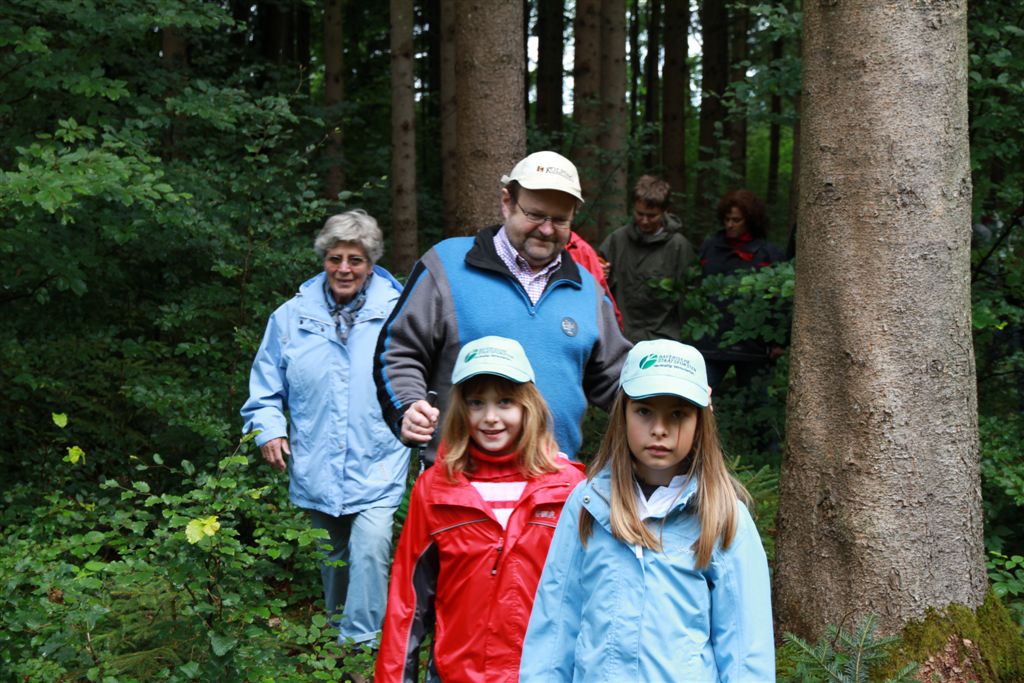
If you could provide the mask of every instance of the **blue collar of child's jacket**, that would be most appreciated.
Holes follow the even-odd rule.
[[[606,466],[596,474],[590,481],[588,485],[602,500],[605,506],[610,508],[611,496],[611,468]],[[697,493],[697,477],[691,477],[686,484],[682,492],[678,497],[675,503],[671,506],[671,510],[678,510],[686,507]]]

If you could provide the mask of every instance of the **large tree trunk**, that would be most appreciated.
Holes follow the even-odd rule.
[[[781,138],[782,99],[779,91],[776,87],[770,95],[769,110],[770,114],[769,135],[769,156],[766,195],[766,203],[770,206],[774,206],[778,199]],[[773,64],[778,64],[783,56],[783,40],[779,38],[772,42],[771,51]]]
[[[416,189],[416,142],[413,45],[413,0],[390,0],[391,46],[392,159],[391,163],[392,245],[391,263],[397,272],[404,273],[409,271],[419,254],[418,247]]]
[[[725,0],[702,0],[700,6],[700,17],[703,45],[702,60],[701,107],[699,119],[699,141],[698,160],[703,163],[711,162],[719,155],[719,140],[716,136],[716,125],[724,127],[727,111],[722,101],[728,82],[728,14]],[[704,207],[703,214],[710,215],[709,206],[713,206],[721,190],[719,174],[702,171],[698,174],[696,197],[698,207]]]
[[[468,234],[500,220],[499,181],[525,153],[526,138],[523,93],[525,62],[522,35],[522,2],[491,3],[480,0],[456,0],[456,53],[457,133],[456,148],[458,184],[456,210],[459,231]]]
[[[600,99],[601,89],[601,0],[576,0],[574,30],[575,40],[573,121],[576,131],[571,158],[580,172],[583,197],[586,201],[578,215],[576,229],[589,241],[594,242],[599,234],[600,208],[601,166],[597,152],[600,132],[602,127]]]
[[[609,230],[614,230],[626,220],[626,192],[628,169],[627,140],[627,128],[628,116],[625,99],[626,81],[625,48],[626,38],[625,13],[625,0],[602,0],[602,36],[601,95],[603,126],[600,144],[608,162],[604,175],[600,197],[602,204],[599,228],[595,237],[598,243]]]
[[[774,578],[778,628],[806,636],[819,635],[827,625],[878,613],[883,632],[894,632],[927,610],[955,603],[978,607],[988,586],[984,566],[969,282],[971,187],[968,146],[966,2],[925,3],[902,0],[885,3],[804,3],[802,177],[786,456],[783,467]]]
[[[536,30],[538,41],[537,94],[535,117],[536,123],[540,131],[550,136],[559,133],[562,128],[562,104],[564,37],[564,0],[541,0],[538,4],[538,16]]]
[[[302,90],[308,95],[310,91],[311,45],[311,29],[312,17],[310,7],[304,3],[298,3],[294,9],[295,17],[295,45],[296,61],[299,67]]]
[[[665,32],[665,61],[663,69],[663,86],[662,118],[663,122],[662,143],[663,147],[662,156],[666,179],[674,193],[686,195],[686,149],[685,145],[686,107],[688,103],[690,88],[687,58],[687,48],[690,17],[689,0],[665,0],[664,20]]]
[[[629,122],[631,134],[635,134],[639,119],[639,87],[641,67],[639,44],[640,24],[640,0],[630,0],[629,41],[629,65],[630,94],[629,101]]]
[[[747,120],[748,108],[746,100],[737,98],[729,118],[729,134],[730,142],[729,153],[732,170],[737,175],[741,186],[746,186],[747,150]],[[748,55],[748,30],[750,14],[749,8],[743,5],[737,5],[732,8],[733,18],[730,26],[731,36],[730,59],[730,82],[741,83],[746,80],[746,62]]]
[[[336,200],[345,183],[345,178],[342,164],[343,144],[342,123],[339,108],[344,96],[343,65],[343,0],[326,0],[324,11],[324,25],[325,103],[327,110],[326,116],[328,124],[326,151],[327,170],[325,184],[325,195],[327,199]]]
[[[661,59],[661,0],[650,0],[649,5],[648,36],[648,45],[644,68],[644,78],[646,86],[644,114],[644,122],[647,126],[648,134],[645,139],[647,146],[644,162],[645,167],[644,172],[661,171],[661,147],[656,128],[661,118],[660,106],[661,102],[659,66]]]
[[[440,109],[443,214],[443,232],[446,237],[458,234],[458,222],[456,218],[456,212],[458,192],[456,142],[457,134],[456,76],[455,57],[455,0],[440,0],[441,28],[440,59],[441,104]]]
[[[170,77],[166,80],[170,88],[166,91],[166,96],[178,95],[188,71],[188,46],[185,36],[180,27],[168,26],[161,29],[161,42],[162,64]],[[179,145],[178,132],[175,121],[178,117],[173,117],[163,135],[163,158],[168,159],[174,158],[179,152]]]

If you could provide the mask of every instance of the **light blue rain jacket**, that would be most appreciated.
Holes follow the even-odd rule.
[[[339,341],[325,298],[323,272],[302,284],[297,294],[273,312],[252,367],[249,383],[250,396],[241,410],[245,423],[242,431],[262,430],[255,440],[259,446],[274,438],[288,436],[292,457],[286,459],[290,473],[289,498],[297,506],[337,516],[375,507],[398,507],[407,478],[409,451],[393,435],[382,419],[372,375],[373,356],[379,331],[400,296],[401,286],[385,269],[375,266],[365,303],[357,315],[346,345]],[[290,428],[285,413],[290,413]]]
[[[697,483],[692,479],[663,519],[648,519],[649,528],[661,531],[663,552],[628,545],[610,535],[610,475],[607,467],[591,481],[581,483],[566,502],[545,565],[524,644],[519,680],[528,682],[599,681],[770,683],[775,680],[774,646],[767,561],[758,534],[746,507],[739,503],[736,535],[728,550],[715,549],[710,567],[697,571],[691,546],[699,534],[699,519],[692,503]],[[594,515],[593,533],[584,549],[579,541],[578,522],[581,505]]]

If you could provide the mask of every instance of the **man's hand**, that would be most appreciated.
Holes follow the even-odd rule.
[[[612,264],[603,258],[599,256],[599,262],[604,276],[606,280],[610,277],[611,268]]]
[[[401,427],[401,440],[407,444],[424,444],[430,441],[436,429],[440,411],[425,400],[421,399],[413,403],[404,414]]]
[[[282,437],[278,437],[270,440],[261,446],[260,450],[263,457],[270,466],[281,471],[286,471],[285,455],[290,457],[290,447],[286,438]]]

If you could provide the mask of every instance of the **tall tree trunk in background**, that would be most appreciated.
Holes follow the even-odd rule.
[[[891,634],[930,609],[954,603],[976,608],[987,590],[982,527],[976,399],[970,292],[971,175],[968,145],[966,3],[813,3],[804,3],[802,178],[786,451],[782,472],[774,580],[778,629],[814,638],[829,624],[852,623],[870,613],[879,614],[881,631]]]
[[[730,23],[731,38],[730,61],[730,81],[735,84],[746,81],[746,62],[748,54],[748,33],[750,10],[746,5],[734,5],[732,9],[733,17]],[[728,126],[730,142],[729,153],[732,170],[738,177],[738,185],[746,187],[747,145],[747,104],[744,97],[743,101],[737,100],[728,120]]]
[[[630,117],[629,122],[631,134],[635,134],[639,120],[639,85],[641,74],[641,65],[639,44],[640,24],[640,0],[630,0],[629,44],[630,84],[629,113]]]
[[[178,94],[188,68],[188,61],[187,42],[181,28],[172,26],[168,26],[161,29],[161,41],[162,65],[172,76],[168,81],[170,86],[167,96]],[[163,136],[163,158],[168,159],[175,157],[178,152],[178,135],[173,116]]]
[[[645,152],[644,165],[644,172],[660,171],[661,161],[661,146],[656,127],[661,120],[660,110],[661,96],[659,68],[661,53],[661,0],[649,0],[648,39],[648,49],[644,66],[644,77],[646,85],[644,119],[648,132],[644,141],[648,147]]]
[[[716,135],[716,127],[724,126],[727,114],[722,98],[728,84],[728,15],[725,0],[701,0],[700,17],[703,47],[702,62],[701,107],[699,119],[699,142],[698,161],[706,164],[719,156],[719,141]],[[697,174],[696,200],[699,213],[703,219],[707,220],[722,188],[719,174],[702,169]]]
[[[562,107],[564,32],[564,0],[540,0],[538,4],[538,15],[536,27],[538,42],[537,92],[535,116],[536,124],[540,131],[552,137],[562,130]]]
[[[769,155],[766,200],[767,205],[774,206],[778,199],[781,134],[782,99],[777,87],[770,95],[769,110],[770,114],[769,135]],[[777,65],[783,56],[783,40],[779,38],[772,42],[771,51],[772,62]]]
[[[665,60],[663,69],[662,134],[662,160],[665,171],[665,178],[676,195],[686,195],[686,115],[690,89],[688,62],[688,38],[690,18],[689,0],[665,0],[664,20],[665,48]]]
[[[232,42],[234,46],[240,50],[244,50],[248,46],[250,32],[249,23],[252,13],[252,3],[246,0],[231,0],[231,7],[232,17],[240,26],[235,27],[232,37]]]
[[[795,246],[795,236],[798,226],[798,210],[800,198],[801,148],[801,122],[800,124],[802,94],[797,94],[794,103],[794,114],[793,137],[791,159],[791,174],[789,196],[789,207],[787,215],[790,234],[790,242]]]
[[[600,193],[602,170],[598,150],[599,138],[602,127],[601,94],[601,0],[575,0],[576,14],[574,24],[575,43],[573,121],[576,131],[572,152],[570,158],[576,165],[580,174],[583,196],[586,202],[578,213],[576,229],[590,242],[595,242],[598,236],[601,210]]]
[[[299,69],[302,90],[308,95],[310,91],[311,45],[311,10],[309,6],[300,1],[294,9],[295,17],[295,47],[296,59]]]
[[[629,162],[627,147],[627,130],[628,116],[625,99],[626,79],[625,46],[626,42],[625,9],[625,0],[602,0],[602,29],[601,100],[604,125],[600,142],[601,148],[606,157],[605,179],[601,188],[602,212],[596,239],[602,240],[607,231],[617,229],[627,218],[626,191]]]
[[[522,6],[522,31],[521,35],[522,47],[522,53],[524,56],[523,100],[523,109],[529,119],[530,103],[530,76],[528,60],[528,42],[530,34],[531,0],[521,0]]]
[[[500,220],[499,182],[525,154],[526,140],[525,113],[522,96],[526,65],[522,36],[522,4],[518,2],[490,3],[483,0],[456,0],[456,42],[457,137],[456,148],[458,185],[456,211],[459,231],[468,234]]]
[[[441,103],[440,108],[443,218],[444,222],[443,231],[445,236],[452,236],[458,234],[458,223],[456,213],[458,191],[456,146],[457,130],[455,35],[455,0],[440,0],[441,29],[440,60]]]
[[[284,62],[286,45],[289,37],[289,24],[281,7],[277,0],[264,0],[257,4],[257,15],[261,40],[262,53],[265,59],[274,63]]]
[[[391,106],[392,158],[391,163],[392,247],[391,262],[398,273],[408,272],[419,255],[417,226],[416,159],[416,139],[414,87],[413,0],[390,0],[391,88]]]
[[[325,95],[326,115],[328,126],[326,153],[327,170],[325,184],[325,197],[334,201],[344,186],[342,118],[339,109],[344,96],[343,65],[343,0],[325,0],[324,15],[324,33]]]

